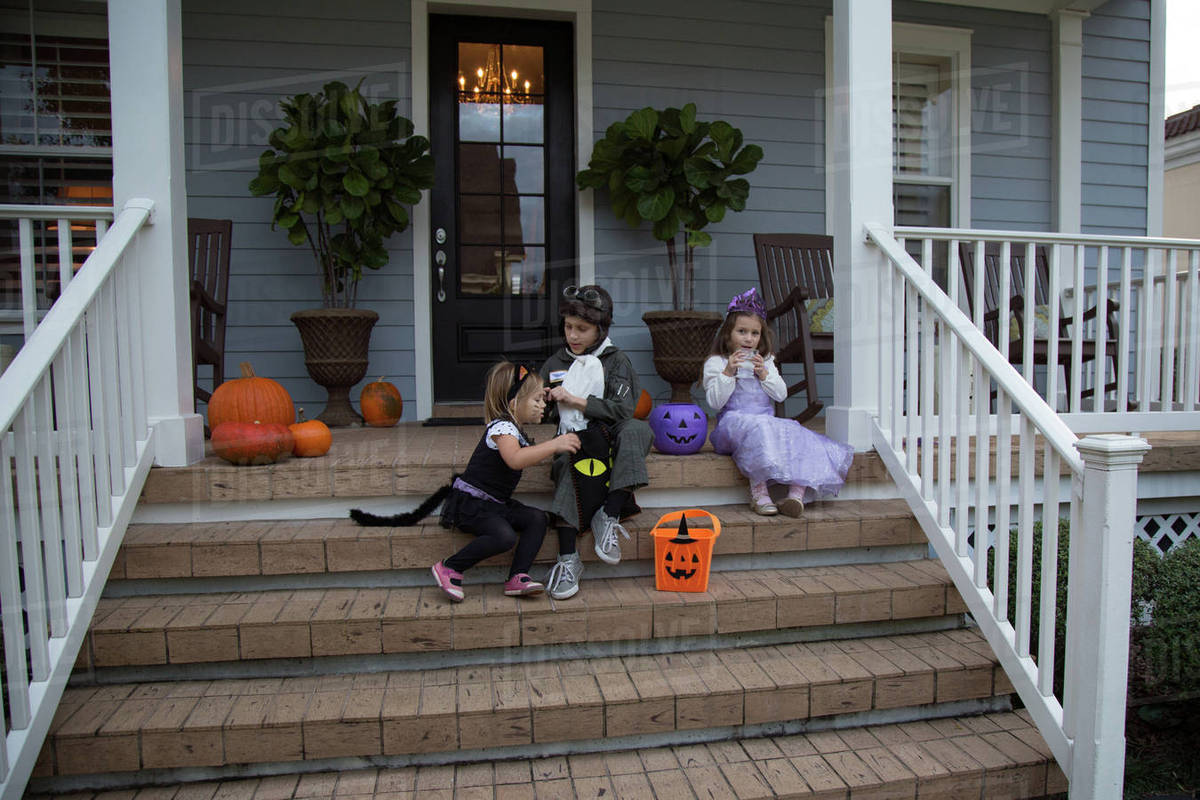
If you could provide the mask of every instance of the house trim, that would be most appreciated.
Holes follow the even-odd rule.
[[[1082,99],[1083,21],[1089,15],[1085,12],[1062,10],[1051,15],[1053,38],[1053,142],[1054,170],[1051,189],[1055,231],[1076,233],[1081,231],[1082,188]]]
[[[956,128],[954,175],[947,181],[934,176],[925,179],[909,181],[898,180],[893,173],[893,182],[930,184],[949,183],[951,190],[951,227],[969,228],[971,224],[971,39],[972,29],[899,22],[892,21],[892,51],[945,57],[949,57],[954,81]],[[834,88],[833,79],[833,17],[827,15],[825,30],[825,148],[826,210],[834,207],[835,187],[835,164],[833,160],[833,122],[832,105]],[[826,234],[832,234],[834,225],[830,214],[826,213]]]
[[[1146,234],[1150,236],[1161,236],[1163,225],[1165,106],[1165,33],[1166,23],[1165,0],[1150,0],[1150,41],[1148,131],[1147,189],[1146,202]]]
[[[1196,130],[1178,137],[1173,138],[1165,143],[1164,154],[1164,170],[1168,171],[1200,162],[1200,130]]]
[[[422,0],[412,0],[411,10],[412,96],[412,119],[416,133],[428,136],[430,129],[428,84],[429,80],[428,20],[430,13],[450,13],[464,15],[494,15],[566,20],[574,23],[576,166],[585,164],[590,156],[593,141],[592,56],[591,0]],[[414,349],[417,419],[431,417],[433,406],[433,361],[431,283],[431,207],[426,201],[413,207],[413,303]],[[594,283],[595,257],[594,202],[591,190],[578,194],[576,242],[577,279],[581,284]]]

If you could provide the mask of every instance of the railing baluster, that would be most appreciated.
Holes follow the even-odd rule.
[[[1124,247],[1122,253],[1120,284],[1119,310],[1118,351],[1117,399],[1116,410],[1123,413],[1128,410],[1129,374],[1128,359],[1130,354],[1129,343],[1132,261],[1132,248]]]
[[[61,217],[58,221],[58,258],[60,289],[60,296],[74,276],[73,236],[71,228],[71,220]]]
[[[988,529],[990,504],[989,502],[991,443],[989,420],[991,385],[990,376],[980,361],[976,361],[975,388],[975,473],[974,478],[976,490],[975,514],[974,555],[977,563],[982,558],[985,562],[989,533]]]
[[[1164,306],[1161,363],[1161,377],[1162,381],[1161,398],[1164,410],[1171,410],[1175,399],[1175,343],[1177,334],[1176,323],[1176,300],[1177,290],[1176,261],[1177,252],[1173,248],[1167,251],[1167,266],[1164,278]]]
[[[1108,279],[1108,260],[1109,248],[1101,245],[1097,265],[1097,289],[1094,307],[1097,311],[1094,318],[1095,332],[1094,338],[1095,350],[1094,365],[1095,379],[1093,392],[1093,411],[1102,413],[1105,409],[1107,377],[1106,367],[1107,325],[1107,290],[1099,287],[1107,287]]]
[[[1023,376],[1030,385],[1034,385],[1034,343],[1036,336],[1036,326],[1035,319],[1037,278],[1036,280],[1035,246],[1033,242],[1028,242],[1025,249],[1024,264],[1024,283],[1025,301],[1023,307]]]
[[[26,661],[25,633],[18,549],[17,505],[11,478],[13,454],[8,435],[0,435],[0,464],[7,479],[0,480],[0,617],[2,621],[7,690],[11,726],[18,730],[28,727],[30,720],[30,703],[28,695],[29,678]]]
[[[957,349],[948,335],[944,325],[938,324],[938,371],[937,375],[938,407],[938,453],[937,457],[938,479],[938,521],[941,526],[948,527],[950,523],[951,491],[951,473],[952,443],[951,420],[956,412],[955,405],[957,393],[955,381],[957,373],[956,356]]]
[[[904,349],[905,283],[900,275],[893,285],[892,302],[892,329],[891,348],[892,352],[893,432],[893,448],[899,451],[903,450],[904,430],[901,425],[904,412],[903,396],[904,382],[904,362],[903,357]]]
[[[995,528],[993,558],[994,565],[993,612],[999,622],[1008,618],[1009,536],[1011,497],[1011,471],[1012,425],[1011,400],[1007,392],[998,392],[997,444],[997,487],[995,509]],[[975,584],[981,588],[986,586],[986,557],[976,564]]]
[[[31,398],[34,424],[34,439],[37,451],[36,461],[41,517],[40,534],[44,543],[45,578],[51,637],[65,636],[67,626],[66,593],[63,554],[61,545],[62,533],[58,475],[50,385],[50,376],[46,375],[39,382]]]
[[[921,456],[922,495],[927,501],[933,499],[934,461],[935,438],[934,433],[934,385],[935,377],[934,354],[934,315],[929,303],[921,302],[922,315],[920,330],[921,362],[919,370],[920,404],[920,414],[922,423]]]
[[[977,240],[974,244],[974,256],[973,263],[974,269],[973,294],[972,302],[975,326],[982,331],[984,327],[984,293],[986,264],[984,260],[985,256],[985,241]]]
[[[885,332],[890,330],[890,317],[893,312],[889,302],[894,271],[888,259],[880,254],[879,262],[881,278],[881,294],[880,323],[876,329],[876,342],[880,356],[878,363],[878,408],[881,427],[890,427],[891,416],[887,401],[890,397],[890,359],[883,357],[887,343]]]
[[[1048,300],[1049,304],[1048,317],[1046,371],[1046,390],[1045,399],[1052,409],[1058,410],[1059,330],[1059,321],[1061,317],[1060,296],[1060,245],[1054,244],[1049,249],[1048,282]]]
[[[109,478],[113,495],[124,494],[124,466],[126,459],[123,449],[122,428],[120,418],[123,411],[120,404],[120,387],[117,370],[113,368],[118,362],[119,356],[117,352],[115,308],[112,282],[108,281],[102,288],[97,298],[97,305],[100,310],[102,323],[99,328],[101,353],[107,368],[93,378],[99,380],[105,397],[105,414],[102,433],[107,440],[110,473]]]
[[[1194,411],[1200,398],[1200,281],[1197,276],[1200,269],[1200,251],[1192,250],[1189,254],[1189,263],[1186,295],[1186,308],[1187,327],[1184,405],[1184,411]]]
[[[91,411],[91,426],[86,432],[91,439],[94,456],[94,481],[96,496],[97,521],[99,526],[106,527],[112,524],[112,491],[110,463],[111,457],[109,441],[106,432],[106,421],[109,417],[104,382],[105,362],[102,354],[100,324],[101,313],[96,302],[86,312],[88,374],[86,378]]]
[[[918,442],[918,403],[919,378],[918,371],[918,331],[917,327],[918,317],[916,291],[909,285],[906,289],[905,316],[905,362],[906,438],[905,444],[906,460],[906,469],[911,476],[917,474]]]
[[[80,504],[79,499],[75,451],[72,445],[73,407],[69,394],[69,387],[71,380],[73,354],[69,339],[53,366],[53,385],[55,420],[54,442],[57,446],[57,454],[60,471],[60,484],[65,564],[68,596],[74,598],[82,595],[83,587]]]
[[[1043,462],[1042,560],[1041,565],[1038,659],[1038,677],[1039,689],[1044,697],[1052,697],[1054,689],[1057,596],[1058,530],[1058,508],[1060,459],[1051,447],[1046,447]]]
[[[121,407],[119,432],[122,452],[121,467],[132,465],[136,458],[136,451],[134,423],[135,415],[132,402],[134,395],[134,365],[132,357],[134,347],[131,337],[130,321],[132,316],[130,300],[134,295],[128,291],[128,276],[132,270],[123,270],[122,275],[111,278],[109,284],[112,289],[110,295],[114,311],[112,319],[113,335],[117,350],[117,355],[115,376],[118,395],[121,400]],[[134,254],[128,253],[127,259]]]
[[[23,332],[24,340],[28,340],[37,326],[38,314],[33,231],[32,220],[23,218],[18,222],[20,259],[20,277],[22,312]]]
[[[972,376],[976,369],[975,361],[969,350],[956,338],[952,346],[959,348],[958,357],[959,370],[957,407],[955,413],[958,425],[955,445],[957,502],[955,507],[956,537],[955,552],[960,557],[965,557],[968,553],[969,524],[970,450],[969,418],[970,412],[970,393],[977,390],[972,388]]]
[[[35,445],[34,430],[37,424],[34,409],[28,406],[18,415],[14,425],[18,504],[21,533],[21,561],[24,577],[24,607],[28,617],[28,644],[33,681],[45,680],[49,672],[49,659],[46,636],[48,631],[47,606],[35,469]]]
[[[96,462],[93,456],[93,444],[91,432],[91,408],[88,389],[88,358],[84,325],[76,325],[69,338],[67,346],[72,354],[72,369],[67,379],[70,385],[71,416],[70,447],[77,457],[79,484],[79,499],[83,557],[86,562],[95,561],[98,556],[96,472]]]
[[[1017,569],[1015,629],[1016,635],[1015,648],[1018,656],[1025,657],[1030,655],[1030,635],[1032,608],[1032,564],[1034,508],[1034,472],[1036,437],[1036,430],[1027,415],[1022,415],[1019,451],[1020,470],[1019,481],[1020,490],[1018,528]]]
[[[1072,313],[1070,378],[1067,382],[1069,389],[1069,408],[1072,413],[1077,413],[1081,410],[1082,386],[1082,347],[1084,327],[1082,317],[1084,310],[1084,266],[1085,248],[1080,245],[1075,247],[1074,257],[1073,302]]]

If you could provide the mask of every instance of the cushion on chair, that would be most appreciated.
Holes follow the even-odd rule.
[[[1049,339],[1049,306],[1045,304],[1034,305],[1034,328],[1033,333],[1035,339],[1044,340]],[[1016,341],[1020,336],[1021,326],[1024,322],[1024,311],[1016,312],[1011,315],[1009,335],[1010,341]]]
[[[833,333],[836,316],[833,296],[826,298],[809,298],[804,301],[806,310],[810,320],[810,332],[815,333]]]

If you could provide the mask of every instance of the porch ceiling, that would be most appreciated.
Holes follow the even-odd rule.
[[[936,2],[943,5],[952,5],[994,9],[1048,15],[1059,10],[1070,10],[1084,12],[1090,12],[1105,4],[1109,0],[920,0],[924,2]]]

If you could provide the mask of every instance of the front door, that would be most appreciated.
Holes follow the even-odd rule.
[[[432,199],[431,240],[434,401],[482,400],[485,371],[500,357],[540,363],[559,342],[557,305],[563,286],[574,280],[576,243],[572,31],[570,23],[430,15],[431,141],[437,167]]]

